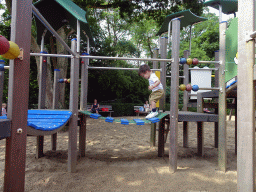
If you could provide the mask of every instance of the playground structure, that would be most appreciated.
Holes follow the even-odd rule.
[[[20,59],[10,60],[10,81],[8,107],[8,115],[6,120],[1,120],[1,127],[10,130],[11,136],[6,138],[6,159],[5,180],[4,187],[5,191],[24,191],[25,171],[26,141],[27,133],[27,117],[29,72],[31,15],[32,9],[37,12],[29,0],[21,0],[19,1],[13,1],[12,15],[19,16],[12,18],[12,25],[11,40],[17,43],[23,50],[23,60]],[[240,11],[246,14],[240,16],[239,22],[238,33],[239,40],[238,57],[239,62],[238,67],[238,79],[243,79],[238,82],[238,125],[239,129],[238,140],[238,190],[253,191],[255,186],[254,163],[255,159],[254,112],[254,76],[252,68],[255,62],[254,48],[255,28],[254,19],[255,2],[252,0],[245,1],[240,1],[238,5]],[[220,73],[219,76],[219,114],[215,116],[206,116],[206,120],[196,119],[199,113],[191,114],[184,112],[184,122],[194,120],[199,122],[199,126],[210,117],[217,117],[219,124],[219,165],[222,170],[226,170],[226,139],[225,126],[226,108],[226,84],[224,76],[225,68],[225,49],[224,36],[223,32],[226,28],[226,22],[220,23],[220,42],[219,61],[221,61],[219,68]],[[78,112],[77,107],[78,103],[77,98],[78,79],[76,79],[74,74],[79,63],[79,58],[72,56],[71,61],[72,68],[71,79],[72,91],[71,89],[70,109],[72,116],[69,123],[70,128],[69,139],[69,164],[71,170],[74,171],[76,160],[76,146],[72,145],[76,140],[76,130],[77,116]],[[177,123],[182,116],[182,113],[178,113],[178,93],[178,75],[173,75],[172,80],[172,97],[170,119],[171,128],[170,135],[170,171],[175,172],[177,168]],[[174,50],[172,56],[173,60],[163,59],[156,59],[155,61],[165,62],[166,61],[172,61],[172,74],[178,74],[179,56],[179,41],[180,19],[172,19],[172,25],[173,45],[172,50]],[[73,41],[70,53],[77,57],[75,42],[77,41]],[[80,132],[84,132],[86,119],[82,115]],[[88,62],[90,56],[83,56],[84,61]],[[163,123],[160,124],[159,134],[163,129]],[[86,104],[86,99],[83,99],[83,106]],[[248,5],[251,9],[250,11],[246,8]],[[37,54],[42,58],[43,54]],[[85,98],[85,92],[81,95]],[[73,155],[70,152],[73,148]],[[84,83],[87,81],[80,80]],[[159,148],[163,149],[163,145]],[[85,64],[84,69],[87,69]],[[249,149],[245,148],[246,145]],[[158,135],[163,136],[163,134]]]

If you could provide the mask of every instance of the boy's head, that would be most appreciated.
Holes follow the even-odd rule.
[[[7,104],[6,106],[6,103],[2,103],[2,108],[6,108]]]
[[[139,69],[138,74],[142,77],[147,78],[145,79],[149,79],[151,72],[151,70],[149,66],[145,64],[143,65],[141,65]]]

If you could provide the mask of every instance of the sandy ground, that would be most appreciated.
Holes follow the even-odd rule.
[[[35,158],[35,153],[36,137],[28,137],[27,142],[26,175],[25,191],[45,191],[49,192],[54,191],[70,192],[75,191],[103,191],[112,192],[126,191],[137,192],[145,191],[149,192],[162,191],[188,192],[229,191],[237,191],[237,179],[235,147],[234,138],[234,119],[227,121],[228,167],[228,171],[225,173],[218,170],[217,150],[214,146],[214,123],[204,123],[205,137],[205,156],[201,157],[197,156],[197,140],[196,123],[189,123],[189,148],[182,148],[182,123],[179,123],[179,136],[178,169],[176,173],[172,174],[169,172],[168,161],[168,144],[166,144],[164,157],[157,157],[157,147],[150,147],[150,125],[137,126],[135,125],[126,125],[107,123],[102,120],[97,120],[88,118],[87,125],[87,142],[86,157],[78,158],[76,173],[67,173],[67,166],[68,132],[62,132],[58,133],[57,152],[50,151],[50,136],[46,136],[44,147],[45,157],[38,159]],[[0,167],[1,171],[0,180],[1,185],[0,190],[3,190],[4,163],[5,147],[5,140],[0,140]]]

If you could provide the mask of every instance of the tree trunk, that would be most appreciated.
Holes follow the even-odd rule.
[[[51,59],[47,57],[47,65],[46,90],[46,108],[52,109],[53,99],[53,74],[52,70]],[[60,78],[66,78],[68,65],[68,59],[66,58],[57,58],[57,63],[55,67],[54,65],[54,69],[59,69],[60,71]],[[61,108],[65,108],[65,85],[64,83],[60,85],[60,97],[58,100],[61,107]],[[31,36],[31,51],[35,53],[39,53],[41,51],[39,46],[36,41],[35,37]],[[66,52],[63,46],[58,42],[56,44],[58,54],[66,54]],[[62,28],[58,30],[59,35],[65,40],[63,41],[67,41],[67,36],[63,28]],[[40,59],[39,57],[35,57],[36,61],[38,74],[37,78],[39,83],[39,80]]]

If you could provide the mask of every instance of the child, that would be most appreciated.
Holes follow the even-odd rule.
[[[6,116],[7,114],[6,109],[6,105],[7,107],[6,103],[2,103],[2,116]]]
[[[91,107],[90,111],[93,113],[97,113],[98,115],[99,111],[99,104],[97,103],[97,99],[94,99],[94,102]]]
[[[165,93],[164,92],[163,87],[158,77],[151,71],[149,66],[147,65],[141,65],[139,69],[139,70],[138,74],[142,77],[149,80],[149,84],[148,89],[151,90],[152,90],[152,92],[149,97],[149,101],[150,105],[151,113],[146,116],[146,119],[149,119],[154,117],[158,115],[158,113],[156,110],[156,103],[162,98],[163,98]]]
[[[144,110],[145,112],[149,112],[150,110],[150,104],[149,106],[148,101],[146,101],[146,103],[144,105]]]

